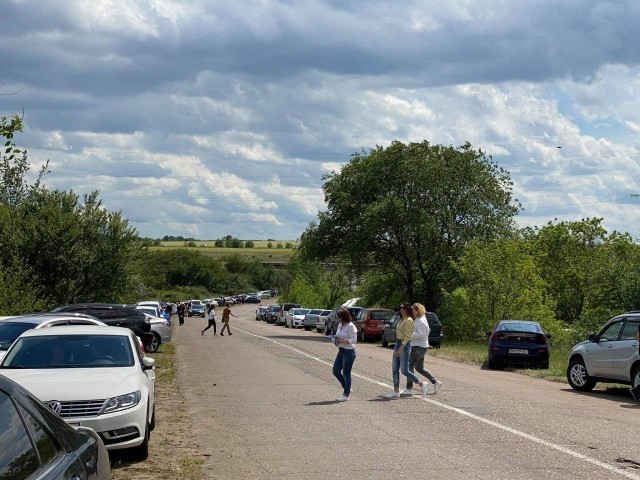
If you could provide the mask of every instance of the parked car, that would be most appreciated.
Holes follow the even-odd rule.
[[[303,323],[304,329],[308,331],[316,328],[318,321],[319,316],[323,313],[324,309],[312,309],[304,316]]]
[[[189,309],[187,313],[188,317],[194,317],[198,316],[204,318],[205,318],[206,314],[206,306],[203,304],[192,304]]]
[[[153,336],[151,333],[151,325],[147,315],[131,306],[119,304],[110,304],[88,303],[86,304],[75,304],[58,307],[52,311],[56,313],[78,313],[89,314],[108,325],[121,327],[130,328],[142,342],[147,349],[153,340]]]
[[[267,290],[266,291],[262,291],[258,292],[258,297],[261,299],[269,299],[272,297],[271,292],[272,291]]]
[[[360,333],[360,341],[365,342],[372,340],[377,340],[381,338],[385,323],[383,322],[390,320],[394,313],[394,311],[389,309],[373,308],[365,308],[359,311],[357,318],[354,321]]]
[[[325,331],[326,335],[330,334],[335,335],[339,321],[337,316],[337,312],[342,308],[346,308],[350,313],[358,332],[358,335],[360,335],[360,326],[355,320],[358,316],[363,307],[357,306],[351,306],[347,307],[339,307],[333,310],[331,314],[328,317],[325,323],[330,328],[329,332]]]
[[[305,308],[291,308],[285,315],[285,327],[289,328],[302,328],[304,325],[304,316],[309,313],[311,309]]]
[[[12,380],[0,375],[0,444],[3,448],[0,452],[0,479],[65,479],[69,478],[93,480],[108,480],[110,476],[110,460],[103,442],[96,432],[89,428],[79,426],[75,429],[69,425],[27,390]]]
[[[256,321],[259,321],[264,320],[266,315],[268,311],[268,307],[266,306],[259,306],[256,310]]]
[[[157,352],[162,344],[171,343],[172,333],[170,325],[168,321],[162,318],[156,317],[152,317],[150,320],[152,333],[154,338],[149,345],[146,350],[151,353]]]
[[[160,317],[170,321],[170,316],[165,310],[166,305],[161,302],[157,301],[142,301],[137,303],[137,306],[146,307],[153,307],[157,310],[157,314],[154,314],[154,316]]]
[[[550,348],[548,339],[552,336],[543,332],[542,328],[538,322],[522,320],[502,320],[497,323],[493,330],[485,332],[489,338],[488,353],[488,367],[494,369],[506,364],[523,364],[536,365],[545,369],[549,367]]]
[[[427,312],[426,317],[430,328],[429,339],[429,347],[439,348],[441,344],[444,334],[444,329],[437,315],[433,312]],[[383,347],[387,347],[389,344],[394,345],[396,340],[396,328],[401,318],[399,313],[395,312],[391,319],[385,322],[382,334],[381,341]]]
[[[280,311],[281,306],[278,304],[273,304],[275,305],[270,305],[269,304],[267,313],[265,316],[267,323],[271,324],[275,324]]]
[[[244,299],[244,303],[250,303],[254,304],[259,303],[261,302],[261,298],[258,295],[254,294],[248,294]]]
[[[0,361],[5,353],[13,343],[21,334],[30,329],[45,328],[53,326],[72,325],[96,325],[105,326],[106,324],[89,315],[68,313],[39,313],[10,317],[0,320]]]
[[[271,295],[271,297],[276,297],[278,295],[278,291],[275,289],[270,289],[269,291]]]
[[[71,425],[91,428],[98,433],[108,450],[128,449],[134,459],[143,460],[148,456],[149,436],[155,425],[155,381],[154,360],[145,356],[138,347],[138,341],[130,329],[117,327],[70,326],[29,330],[21,335],[10,348],[0,364],[0,373],[10,378],[30,391]]]
[[[598,382],[626,384],[634,387],[640,384],[640,359],[637,335],[640,322],[640,314],[636,312],[630,312],[610,319],[597,333],[589,334],[587,340],[574,346],[570,355],[567,371],[567,378],[570,385],[573,389],[581,391],[591,391]]]
[[[276,320],[276,325],[285,325],[285,315],[290,309],[295,308],[299,308],[302,306],[298,304],[286,303],[280,306],[280,311]]]

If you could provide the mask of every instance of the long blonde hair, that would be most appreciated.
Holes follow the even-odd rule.
[[[411,306],[418,315],[418,317],[423,316],[426,314],[426,309],[423,304],[419,303],[415,303]]]

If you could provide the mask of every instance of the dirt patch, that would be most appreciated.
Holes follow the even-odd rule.
[[[166,480],[181,479],[192,480],[201,479],[204,460],[202,455],[194,445],[192,422],[185,408],[185,401],[176,379],[175,344],[161,345],[160,353],[150,354],[156,361],[156,413],[157,417],[156,428],[151,434],[149,458],[143,462],[131,462],[124,452],[111,452],[111,477],[115,480]]]

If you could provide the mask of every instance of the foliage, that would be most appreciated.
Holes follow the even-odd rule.
[[[350,296],[349,289],[350,283],[348,273],[344,268],[336,267],[323,267],[315,262],[307,262],[297,257],[289,265],[288,269],[291,275],[291,282],[281,290],[280,298],[285,302],[297,303],[312,308],[333,308],[341,303]]]
[[[459,258],[467,242],[473,239],[486,240],[507,233],[512,227],[512,219],[518,209],[511,196],[511,181],[508,174],[481,151],[473,149],[468,143],[458,148],[431,145],[427,142],[406,144],[396,141],[386,148],[378,147],[367,153],[353,154],[350,163],[325,178],[324,191],[328,210],[319,214],[317,223],[312,223],[303,234],[300,248],[304,258],[323,260],[334,255],[339,257],[355,271],[391,275],[400,280],[405,299],[409,301],[419,300],[433,311],[440,303],[443,289],[450,289],[457,283],[451,261]]]
[[[457,338],[465,340],[483,337],[485,329],[490,329],[499,321],[505,319],[518,319],[539,321],[547,332],[555,334],[562,328],[554,319],[554,303],[546,297],[546,284],[539,275],[530,244],[520,237],[499,239],[486,243],[474,241],[468,243],[464,253],[455,266],[461,281],[461,286],[445,295],[447,302],[441,314],[447,321],[447,330]]]
[[[245,248],[254,248],[255,246],[255,244],[253,240],[247,240],[244,245]]]

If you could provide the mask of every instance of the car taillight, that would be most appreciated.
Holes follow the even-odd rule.
[[[498,333],[496,332],[494,332],[491,336],[490,340],[493,342],[494,341],[498,341],[499,339]]]
[[[547,339],[546,335],[542,334],[539,334],[538,337],[539,343],[545,345],[548,343],[548,339]]]

